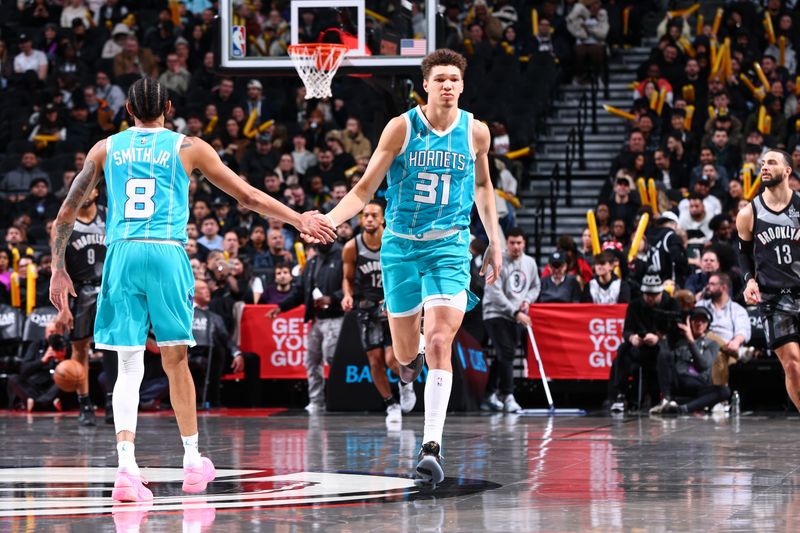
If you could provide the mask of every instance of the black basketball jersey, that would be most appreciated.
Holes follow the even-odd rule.
[[[371,249],[364,243],[361,233],[355,237],[357,250],[357,255],[355,281],[355,299],[359,301],[365,301],[378,302],[384,299],[381,265],[380,264],[380,249],[376,250]]]
[[[778,212],[768,209],[760,193],[752,202],[754,216],[753,237],[756,268],[756,279],[760,287],[775,290],[790,288],[800,288],[800,196],[793,194],[790,202],[784,209]]]
[[[67,271],[76,285],[87,284],[100,284],[106,251],[104,242],[106,230],[106,210],[98,205],[96,217],[88,225],[77,219],[65,253],[65,259]]]

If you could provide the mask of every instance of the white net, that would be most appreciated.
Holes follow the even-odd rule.
[[[312,44],[301,44],[289,46],[289,52],[298,73],[306,88],[306,99],[332,97],[331,86],[332,80],[348,50],[346,46],[342,45],[325,43],[316,43]]]

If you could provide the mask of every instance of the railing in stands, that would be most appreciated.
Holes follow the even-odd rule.
[[[556,230],[556,226],[558,206],[560,168],[560,164],[556,163],[549,178],[549,196],[540,198],[534,207],[533,218],[533,234],[534,254],[537,264],[542,265],[541,248],[546,230],[546,211],[548,206],[550,211],[550,240],[552,243]]]
[[[588,124],[589,116],[589,98],[585,92],[580,98],[578,106],[577,125],[570,130],[566,140],[564,168],[566,196],[566,205],[572,207],[572,172],[574,163],[577,159],[579,170],[586,170],[585,149],[585,130]]]

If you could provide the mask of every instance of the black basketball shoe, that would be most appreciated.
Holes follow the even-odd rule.
[[[420,374],[424,365],[425,360],[423,351],[420,351],[415,359],[407,365],[399,364],[399,376],[402,382],[406,384],[412,383]]]
[[[96,419],[93,406],[88,396],[87,397],[79,398],[79,414],[78,421],[81,426],[96,426]]]
[[[444,473],[441,465],[442,459],[440,455],[440,445],[433,440],[422,445],[418,458],[419,462],[416,468],[415,482],[421,485],[435,488],[437,484],[441,483],[444,478]]]

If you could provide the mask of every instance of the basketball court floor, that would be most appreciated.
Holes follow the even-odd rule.
[[[185,495],[180,491],[182,451],[172,413],[141,414],[137,439],[137,458],[156,498],[151,506],[114,505],[110,497],[116,463],[113,427],[79,428],[74,414],[9,414],[0,419],[0,531],[181,531],[185,532],[330,531],[683,531],[796,531],[800,520],[800,456],[797,444],[798,418],[773,415],[743,415],[737,418],[684,417],[667,419],[599,416],[550,418],[503,415],[452,415],[447,421],[443,451],[447,480],[434,491],[417,488],[410,477],[421,438],[422,416],[405,417],[403,429],[388,431],[381,415],[339,415],[313,416],[281,410],[219,410],[200,415],[201,451],[215,460],[218,476],[204,495]]]

